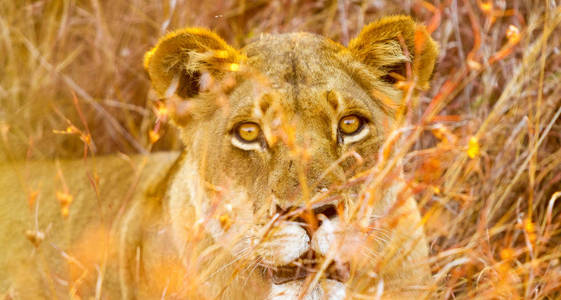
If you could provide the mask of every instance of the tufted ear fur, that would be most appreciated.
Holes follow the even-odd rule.
[[[389,16],[381,19],[368,25],[361,31],[359,35],[350,42],[349,48],[353,56],[363,63],[382,72],[381,79],[392,84],[397,79],[390,73],[396,73],[401,76],[406,77],[406,63],[410,61],[413,73],[417,81],[417,87],[424,89],[428,88],[430,80],[438,54],[438,46],[430,36],[423,25],[415,23],[409,16]],[[402,42],[408,48],[406,53],[402,46]],[[400,35],[402,39],[400,42]]]
[[[169,33],[160,39],[156,46],[145,54],[144,61],[144,67],[148,72],[154,88],[161,97],[171,97],[174,93],[183,98],[193,97],[199,93],[202,75],[207,72],[215,78],[221,78],[227,70],[231,69],[233,64],[238,64],[242,57],[240,53],[230,46],[216,34],[208,30],[200,28],[187,28]]]

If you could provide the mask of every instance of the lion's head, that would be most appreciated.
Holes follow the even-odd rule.
[[[163,37],[145,57],[145,65],[157,93],[167,101],[174,122],[180,129],[186,149],[181,166],[171,184],[168,208],[177,245],[183,245],[193,225],[203,224],[215,242],[231,250],[235,257],[256,264],[274,279],[272,294],[298,290],[303,283],[302,279],[323,267],[327,284],[338,287],[349,276],[347,262],[335,259],[329,252],[336,239],[333,234],[348,215],[348,208],[355,200],[359,185],[349,185],[349,179],[375,163],[380,148],[393,128],[395,115],[402,105],[403,90],[395,84],[405,78],[413,78],[417,88],[426,89],[436,60],[438,49],[424,27],[403,16],[394,16],[369,24],[347,47],[320,36],[307,33],[264,35],[240,50],[234,49],[215,34],[205,29],[189,28],[173,32]],[[380,192],[384,200],[372,214],[381,214],[395,199],[394,191],[390,188]],[[322,264],[325,257],[340,263],[336,266]],[[328,290],[319,288],[311,291],[320,294]]]

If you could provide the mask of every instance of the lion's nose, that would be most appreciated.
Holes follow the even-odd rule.
[[[321,225],[324,219],[331,219],[335,218],[338,214],[337,207],[336,203],[329,203],[325,204],[321,204],[311,207],[311,211],[315,217],[319,224],[316,225]],[[282,215],[286,215],[290,219],[301,222],[305,223],[307,222],[303,215],[308,211],[306,206],[294,206],[282,207],[278,205],[276,207],[276,212]]]
[[[326,217],[327,219],[331,219],[337,216],[337,207],[334,203],[330,203],[328,204],[322,205],[313,209],[313,213],[317,216],[322,215]]]
[[[321,204],[316,206],[312,206],[311,211],[316,215],[322,214],[326,217],[330,219],[337,215],[337,205],[334,203],[330,203],[326,204]],[[292,213],[293,215],[301,213],[306,210],[306,206],[282,206],[276,203],[276,212],[282,215]]]

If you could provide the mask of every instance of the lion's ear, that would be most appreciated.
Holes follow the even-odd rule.
[[[220,78],[235,64],[239,63],[241,56],[238,51],[230,46],[216,34],[208,30],[200,28],[187,28],[169,33],[160,39],[156,46],[145,54],[144,61],[144,66],[149,74],[153,87],[161,97],[169,97],[175,94],[183,98],[193,97],[199,93],[201,75],[207,72],[215,78]]]
[[[413,73],[417,80],[417,87],[424,89],[428,88],[429,83],[438,54],[438,47],[423,25],[415,23],[410,16],[389,16],[381,19],[366,26],[355,39],[350,42],[349,48],[353,56],[360,61],[367,65],[382,71],[381,79],[392,83],[396,80],[392,73],[396,73],[401,76],[406,77],[406,63],[410,61]],[[403,49],[402,44],[406,45],[407,49]]]

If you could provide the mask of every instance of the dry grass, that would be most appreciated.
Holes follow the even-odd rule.
[[[149,132],[154,129],[154,104],[150,95],[148,79],[141,66],[142,55],[164,33],[172,29],[193,25],[211,27],[234,46],[241,46],[262,32],[312,31],[346,44],[370,20],[391,13],[410,14],[427,24],[442,48],[431,90],[409,105],[403,124],[403,140],[410,146],[404,156],[411,189],[417,193],[424,213],[431,250],[432,271],[438,282],[435,292],[443,299],[503,298],[556,299],[561,296],[561,130],[561,8],[555,1],[495,0],[491,1],[447,0],[430,2],[418,1],[295,1],[108,1],[91,0],[25,1],[2,0],[0,7],[0,160],[8,160],[82,156],[84,149],[83,140],[91,139],[91,152],[96,155],[119,152],[129,153],[180,148],[174,132],[165,133],[153,146]]]

